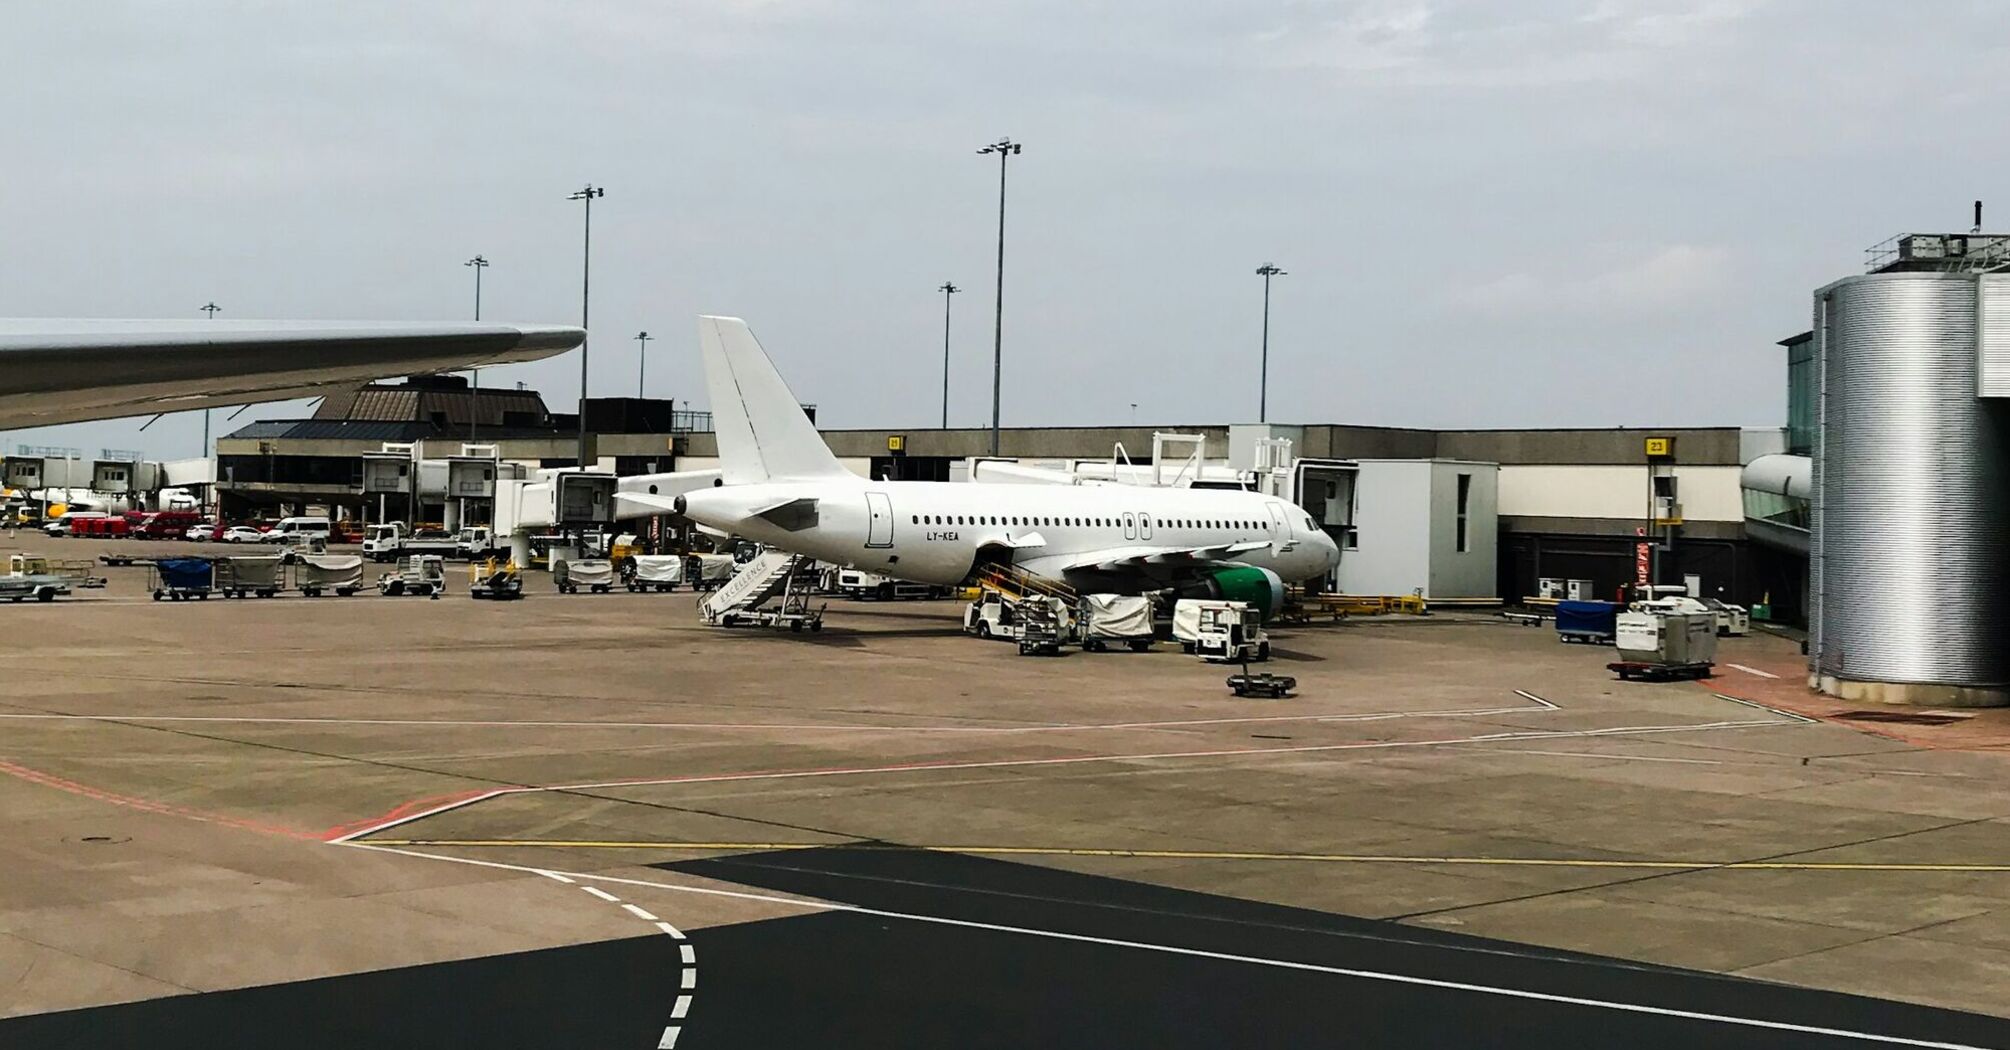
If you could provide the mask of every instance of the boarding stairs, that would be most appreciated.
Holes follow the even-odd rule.
[[[820,630],[822,609],[812,610],[808,607],[809,583],[798,570],[810,560],[784,551],[768,550],[746,563],[724,584],[706,595],[700,602],[701,620],[709,626],[733,626],[739,624],[756,624],[801,630],[805,626]],[[782,600],[776,608],[762,608],[778,595]]]

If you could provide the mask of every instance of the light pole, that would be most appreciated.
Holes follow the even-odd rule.
[[[474,320],[479,322],[481,314],[481,291],[483,271],[490,265],[483,255],[479,254],[464,263],[464,266],[473,268],[475,277],[474,312]],[[479,380],[479,368],[471,371],[469,442],[473,442],[476,436],[479,413],[478,402]]]
[[[638,365],[638,399],[643,398],[645,394],[644,382],[646,373],[646,342],[653,338],[645,330],[637,334],[639,364]]]
[[[211,424],[211,409],[205,408],[203,419],[203,432],[201,456],[206,459],[210,454]],[[212,301],[200,309],[208,314],[208,319],[213,321],[215,313],[221,309]]]
[[[994,456],[1000,455],[1000,385],[1002,378],[1002,278],[1004,257],[1005,201],[1007,158],[1023,151],[1023,145],[1011,141],[1009,137],[977,150],[980,155],[996,153],[1000,159],[999,215],[994,327],[994,369],[992,426],[990,453]]]
[[[943,339],[944,353],[941,428],[947,430],[949,395],[950,350],[950,312],[951,296],[962,290],[950,282],[946,282],[937,289],[944,293],[944,335]]]
[[[1286,275],[1288,273],[1272,263],[1265,263],[1254,271],[1264,279],[1264,288],[1259,399],[1259,423],[1267,422],[1267,380],[1268,332],[1270,305],[1270,288],[1272,277]]]
[[[582,279],[582,329],[588,329],[590,294],[590,227],[591,205],[595,198],[604,196],[604,188],[598,188],[589,183],[584,188],[571,194],[567,200],[584,201],[584,225]],[[582,470],[587,468],[586,405],[588,386],[588,340],[583,338],[581,344],[581,381],[578,408],[578,441],[577,466]]]

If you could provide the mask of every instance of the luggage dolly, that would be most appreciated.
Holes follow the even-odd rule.
[[[1290,696],[1296,688],[1296,680],[1294,676],[1274,674],[1269,672],[1249,673],[1247,660],[1243,660],[1241,673],[1228,676],[1226,683],[1235,696],[1280,699]]]
[[[1714,664],[1709,662],[1697,662],[1677,664],[1662,664],[1639,661],[1620,661],[1607,664],[1608,669],[1615,672],[1620,680],[1665,681],[1687,679],[1699,680],[1711,677]]]

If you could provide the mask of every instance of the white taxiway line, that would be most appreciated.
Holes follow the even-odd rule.
[[[1779,679],[1779,675],[1740,664],[1727,662],[1726,666],[1758,677],[1769,679]]]
[[[630,914],[654,924],[660,932],[678,941],[680,967],[679,988],[683,993],[695,988],[697,972],[695,950],[682,931],[645,910],[595,886],[581,884],[580,889],[601,900],[619,905]],[[658,1050],[674,1050],[681,1035],[682,1024],[672,1024],[664,1028],[657,1044]],[[692,998],[689,994],[680,994],[675,998],[671,1012],[671,1020],[680,1022],[688,1015]],[[537,874],[565,884],[576,885],[578,880],[558,871],[542,869],[521,869],[535,870]]]
[[[1421,977],[1391,972],[1342,967],[1017,926],[878,909],[833,902],[691,886],[565,870],[571,878],[839,912],[1084,943],[1422,987],[1767,1030],[1836,1037],[1878,1044],[1942,1050],[1989,1050],[1975,1045],[1917,1039],[1885,1034],[1541,992],[1522,989]],[[548,876],[549,870],[361,843],[346,843],[349,847]],[[695,987],[695,972],[686,968],[684,988]]]

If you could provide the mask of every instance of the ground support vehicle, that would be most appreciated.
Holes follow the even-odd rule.
[[[851,600],[923,600],[937,597],[940,589],[924,584],[914,583],[851,568],[840,568],[836,575],[835,589]]]
[[[149,569],[149,589],[154,600],[206,599],[212,591],[214,582],[214,565],[209,558],[166,558],[152,562]]]
[[[310,555],[302,555],[294,565],[294,580],[296,588],[305,596],[318,597],[330,592],[345,597],[357,593],[363,586],[363,559],[356,555]]]
[[[253,594],[261,598],[274,597],[282,587],[283,561],[279,555],[233,555],[215,561],[215,589],[230,598],[242,598]]]
[[[1242,673],[1228,676],[1226,683],[1237,697],[1260,697],[1280,700],[1290,695],[1296,688],[1296,680],[1294,676],[1272,674],[1268,672],[1250,673],[1245,669]]]
[[[1078,610],[1078,625],[1083,649],[1094,652],[1107,651],[1112,645],[1126,645],[1134,651],[1142,652],[1151,650],[1155,635],[1152,603],[1148,597],[1110,594],[1088,594],[1081,599]]]
[[[615,585],[615,576],[612,563],[605,559],[579,559],[558,562],[552,573],[558,592],[566,594],[578,593],[582,587],[596,594],[610,593]]]
[[[428,597],[437,600],[445,589],[444,559],[437,555],[415,555],[401,559],[396,568],[385,572],[378,577],[377,584],[380,594],[388,596],[408,595]]]
[[[1712,676],[1714,664],[1706,662],[1666,663],[1643,661],[1615,661],[1607,664],[1608,670],[1612,670],[1621,681],[1635,679],[1651,681],[1684,680],[1701,680]]]
[[[470,597],[475,599],[510,600],[522,598],[522,582],[520,570],[511,561],[489,558],[480,563],[470,564]]]
[[[1244,662],[1269,660],[1270,642],[1262,626],[1259,612],[1247,603],[1237,601],[1182,599],[1175,605],[1174,634],[1188,651],[1209,662]]]
[[[366,534],[362,546],[364,556],[381,563],[414,556],[438,556],[442,558],[458,555],[460,540],[456,536],[437,530],[420,530],[415,533],[408,532],[402,523],[394,522],[371,527]]]
[[[684,578],[685,559],[678,555],[635,555],[623,563],[625,586],[632,592],[672,592]]]
[[[53,601],[56,597],[70,595],[75,587],[104,586],[102,578],[92,582],[88,562],[62,562],[36,556],[16,554],[10,557],[8,574],[0,577],[0,597],[16,602],[32,599],[44,602]]]
[[[495,542],[490,526],[469,526],[461,529],[456,540],[456,555],[473,562],[489,559],[496,553]]]

